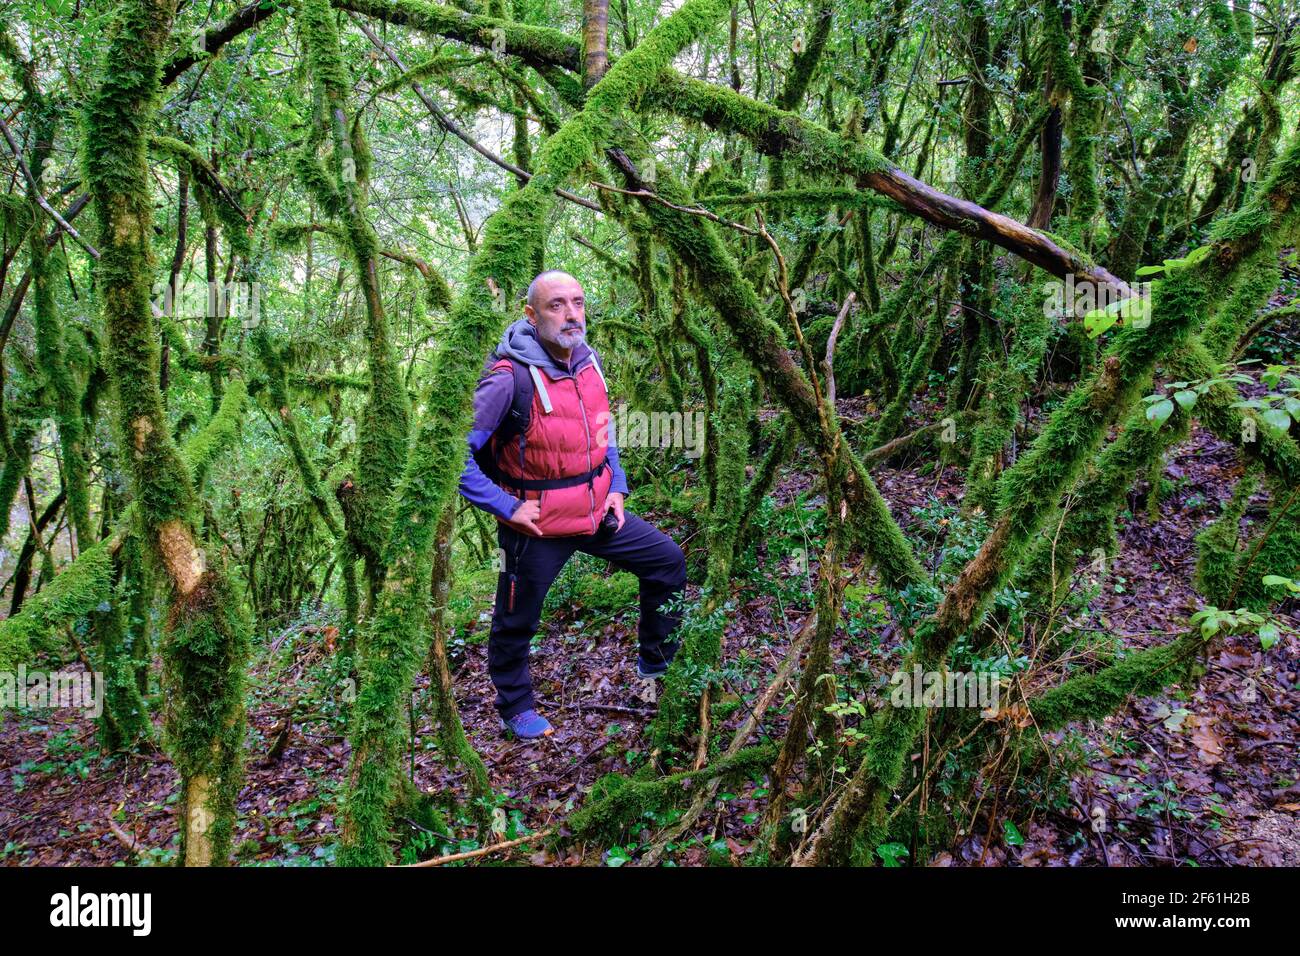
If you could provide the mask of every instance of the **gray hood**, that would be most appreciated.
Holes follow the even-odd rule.
[[[526,318],[520,318],[507,327],[487,363],[487,368],[501,358],[510,358],[527,365],[537,366],[545,370],[551,379],[570,377],[588,363],[591,359],[592,350],[585,341],[574,348],[568,367],[557,361],[545,348],[538,337],[536,330]]]

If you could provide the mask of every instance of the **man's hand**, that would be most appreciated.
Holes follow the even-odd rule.
[[[616,532],[621,529],[625,521],[624,506],[624,494],[616,492],[610,492],[607,496],[602,514],[607,513],[612,507],[618,520],[618,525]]]
[[[537,499],[525,500],[516,510],[506,523],[518,531],[525,531],[538,536],[542,536],[542,532],[535,522],[540,515],[540,505]]]

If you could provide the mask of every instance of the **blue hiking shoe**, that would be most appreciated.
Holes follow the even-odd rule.
[[[534,710],[530,709],[502,720],[502,728],[513,733],[518,737],[526,739],[535,739],[551,735],[554,731],[549,722]]]
[[[638,655],[636,667],[636,674],[639,679],[658,679],[663,677],[669,667],[669,662],[663,661],[651,663]]]

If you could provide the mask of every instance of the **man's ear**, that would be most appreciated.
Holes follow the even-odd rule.
[[[537,326],[537,316],[531,305],[525,305],[524,310],[524,314],[530,324],[535,327]]]

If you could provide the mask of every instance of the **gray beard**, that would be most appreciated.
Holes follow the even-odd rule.
[[[570,330],[561,331],[556,334],[555,342],[559,347],[567,349],[572,349],[583,342],[585,337],[585,331],[580,329],[572,329]]]

